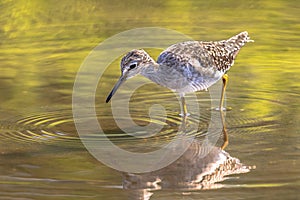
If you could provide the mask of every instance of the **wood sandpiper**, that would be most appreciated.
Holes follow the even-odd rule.
[[[219,109],[223,110],[224,95],[228,81],[228,76],[226,73],[234,63],[236,57],[241,48],[248,42],[252,42],[246,31],[244,31],[226,40],[206,42],[200,41],[188,41],[175,44],[169,47],[160,54],[156,62],[148,53],[141,49],[128,52],[121,60],[121,76],[116,84],[106,99],[106,103],[108,103],[119,87],[128,79],[140,74],[158,84],[179,93],[181,101],[181,115],[186,116],[188,115],[187,109],[184,97],[185,93],[193,92],[201,90],[206,90],[212,85],[222,78],[223,82],[222,91],[220,101]]]

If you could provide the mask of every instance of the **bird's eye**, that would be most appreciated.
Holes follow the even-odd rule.
[[[137,65],[138,64],[134,63],[130,65],[129,68],[130,69],[134,69]]]

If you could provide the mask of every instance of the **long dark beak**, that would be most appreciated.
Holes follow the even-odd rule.
[[[118,81],[115,85],[114,87],[108,96],[106,100],[106,102],[107,104],[118,89],[122,84],[123,83],[125,82],[126,78],[123,76],[121,76]]]

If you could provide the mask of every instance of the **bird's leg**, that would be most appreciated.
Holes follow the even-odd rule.
[[[222,77],[223,84],[222,89],[221,97],[220,102],[219,109],[221,117],[223,129],[222,128],[223,136],[223,143],[221,147],[222,150],[225,149],[229,142],[227,130],[225,122],[225,110],[227,110],[223,107],[224,101],[225,93],[228,81],[228,75],[226,74],[225,73]]]
[[[222,150],[224,150],[227,146],[229,142],[227,130],[225,122],[225,112],[222,110],[220,110],[220,113],[222,122],[223,130],[222,128],[223,136],[223,143],[221,147]]]
[[[224,107],[223,106],[225,94],[226,86],[227,88],[228,79],[228,75],[226,74],[225,73],[222,77],[223,84],[222,89],[221,97],[220,101],[219,110],[223,111]]]
[[[187,108],[184,96],[183,94],[180,94],[181,106],[181,114],[179,114],[183,117],[185,117],[189,115],[188,111],[187,113]]]
[[[187,108],[184,96],[182,96],[180,97],[181,101],[181,116],[186,116],[187,114]]]

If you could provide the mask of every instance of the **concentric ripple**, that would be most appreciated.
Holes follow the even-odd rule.
[[[177,98],[173,93],[165,92],[153,94],[150,92],[145,94],[138,94],[132,97],[130,104],[130,117],[135,123],[141,127],[145,127],[151,123],[161,128],[155,134],[148,137],[139,137],[142,136],[147,136],[147,129],[138,131],[133,127],[127,127],[128,132],[124,131],[116,124],[115,120],[130,120],[126,117],[122,116],[112,116],[109,104],[102,104],[96,107],[98,121],[106,136],[113,142],[123,148],[132,151],[149,151],[159,148],[169,142],[178,134],[190,135],[199,139],[205,137],[211,121],[212,112],[218,112],[210,110],[210,100],[205,96],[201,96],[197,99],[200,109],[200,116],[192,112],[185,122],[181,116],[179,116],[180,106]],[[74,123],[72,111],[67,109],[30,115],[19,119],[15,119],[8,121],[0,121],[0,137],[1,141],[15,141],[29,143],[31,142],[55,145],[79,147],[80,141]],[[226,100],[232,110],[226,112],[226,124],[229,131],[246,134],[271,131],[279,127],[280,112],[285,109],[285,104],[279,101],[269,100],[265,98],[258,99],[254,97],[240,98],[242,97],[234,97]],[[166,116],[158,115],[151,119],[149,116],[149,110],[151,106],[158,103],[158,98],[160,104],[164,107]],[[90,140],[97,140],[101,141],[103,137],[97,133],[89,136]],[[255,110],[258,102],[265,106],[264,110]],[[219,136],[221,132],[209,133],[210,134]],[[253,113],[259,113],[254,118]]]
[[[61,111],[56,111],[39,114],[33,115],[19,119],[15,121],[4,121],[0,122],[0,136],[2,140],[6,140],[24,142],[34,142],[50,144],[58,144],[63,141],[63,145],[74,145],[78,144],[78,139],[74,125],[71,111],[67,110],[59,110]]]
[[[264,97],[263,91],[257,91],[253,92],[251,96],[243,97],[240,96],[236,97],[234,96],[228,100],[229,104],[233,107],[233,110],[227,113],[226,121],[227,127],[236,132],[246,134],[268,132],[278,129],[281,126],[284,112],[286,112],[289,105],[285,102],[281,101],[277,98],[270,95],[270,97]]]

